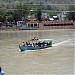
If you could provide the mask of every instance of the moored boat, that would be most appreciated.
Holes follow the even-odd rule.
[[[33,38],[35,39],[32,39],[25,43],[23,42],[25,44],[19,45],[19,47],[20,51],[31,50],[35,50],[42,49],[50,47],[52,47],[52,39],[39,39]]]
[[[29,27],[23,27],[19,28],[19,30],[37,30],[37,28]]]

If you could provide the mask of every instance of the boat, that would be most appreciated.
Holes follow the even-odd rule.
[[[40,39],[34,38],[30,40],[27,40],[29,41],[24,44],[20,45],[19,44],[19,49],[20,51],[31,50],[37,50],[46,48],[51,47],[52,47],[52,39]],[[23,43],[24,43],[24,42],[23,41]]]
[[[37,28],[29,27],[20,27],[19,30],[37,30]]]

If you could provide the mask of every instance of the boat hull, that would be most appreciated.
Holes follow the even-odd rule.
[[[44,46],[38,47],[40,46],[35,47],[31,46],[19,46],[20,51],[31,50],[35,50],[42,49],[50,47],[52,47],[52,45],[48,45],[50,46]]]

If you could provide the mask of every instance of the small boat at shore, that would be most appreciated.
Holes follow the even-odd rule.
[[[33,39],[35,38],[32,39],[25,43],[24,44],[24,41],[22,45],[19,45],[19,47],[20,51],[31,50],[35,50],[42,49],[50,47],[52,47],[52,39]]]
[[[37,30],[37,28],[29,27],[23,27],[19,28],[19,30]]]

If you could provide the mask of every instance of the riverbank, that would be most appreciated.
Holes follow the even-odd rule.
[[[20,27],[15,27],[17,26],[10,27],[2,26],[1,28],[0,26],[0,31],[15,31],[19,30]]]
[[[75,22],[37,22],[33,21],[35,22],[29,22],[25,25],[21,26],[13,26],[11,27],[7,26],[9,27],[3,26],[0,27],[0,31],[5,31],[3,30],[7,31],[11,31],[24,30],[44,30],[57,29],[75,29]]]

